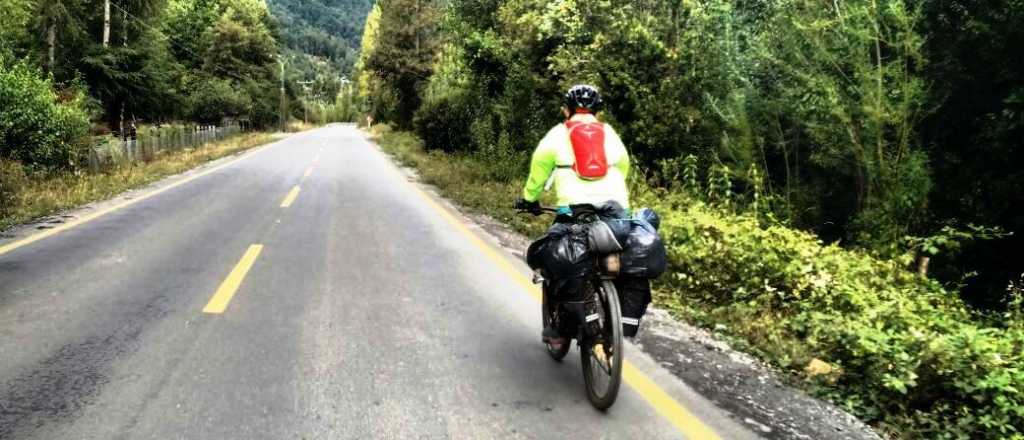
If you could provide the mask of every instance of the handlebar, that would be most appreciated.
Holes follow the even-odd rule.
[[[527,214],[540,215],[544,213],[549,213],[554,214],[558,213],[558,209],[550,207],[539,207],[540,212],[536,212],[524,209],[517,209],[517,213],[522,214]]]
[[[535,211],[530,209],[526,209],[519,207],[515,207],[517,213],[522,214],[531,214],[539,216],[544,213],[558,214],[559,209],[554,207],[537,206]]]

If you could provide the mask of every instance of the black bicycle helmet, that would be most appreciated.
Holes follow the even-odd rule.
[[[569,111],[574,113],[579,109],[584,109],[592,112],[596,112],[602,103],[599,92],[595,86],[584,84],[572,86],[565,95],[565,104]]]

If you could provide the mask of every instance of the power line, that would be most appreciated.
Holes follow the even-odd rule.
[[[116,3],[111,0],[110,4],[122,12],[126,16],[136,21],[137,23],[154,32],[165,41],[179,49],[189,53],[192,57],[199,59],[202,58],[189,48],[181,45],[172,40],[171,38],[164,34],[161,30],[150,25],[144,20],[137,17]]]
[[[203,59],[205,58],[197,54],[189,48],[179,44],[163,33],[163,31],[150,25],[144,20],[134,15],[116,3],[111,0],[110,4],[122,12],[126,16],[134,20],[139,24],[154,32],[166,42],[175,47],[186,52],[196,59]],[[223,72],[224,74],[240,81],[243,81],[251,78],[245,78],[233,72]]]

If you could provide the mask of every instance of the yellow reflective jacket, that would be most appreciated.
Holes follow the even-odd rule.
[[[551,129],[541,141],[532,156],[530,171],[522,196],[528,201],[537,201],[544,190],[549,178],[553,179],[553,187],[556,193],[559,207],[586,203],[597,205],[610,201],[616,201],[625,208],[629,208],[629,197],[626,182],[629,172],[630,165],[628,153],[621,139],[610,125],[605,124],[605,153],[609,167],[607,175],[598,180],[588,180],[580,178],[572,168],[575,158],[569,132],[564,123]],[[577,114],[572,117],[572,121],[589,122],[597,122],[597,118],[589,114]]]

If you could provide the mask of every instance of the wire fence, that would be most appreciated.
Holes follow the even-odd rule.
[[[106,166],[152,160],[162,152],[201,147],[239,134],[242,130],[238,124],[222,126],[181,126],[147,127],[139,130],[131,135],[123,137],[115,135],[100,137],[89,153],[89,166],[95,171]]]

